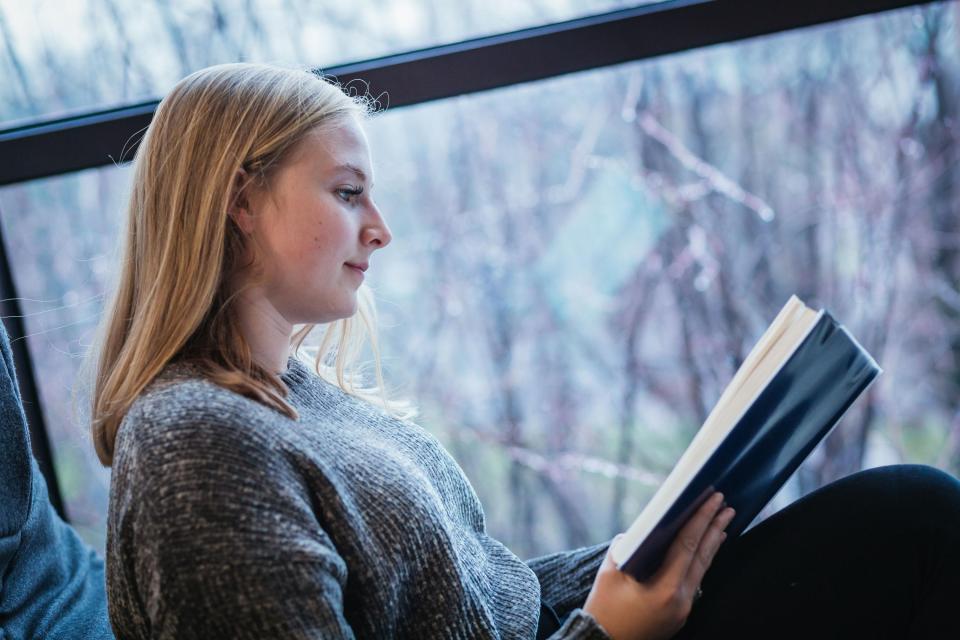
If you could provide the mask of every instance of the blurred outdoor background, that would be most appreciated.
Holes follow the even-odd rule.
[[[393,244],[375,255],[367,278],[380,300],[382,350],[390,386],[421,405],[420,423],[440,438],[464,468],[486,507],[490,532],[523,557],[604,540],[629,525],[685,448],[746,353],[791,294],[835,314],[886,370],[757,520],[824,484],[863,468],[898,462],[926,463],[960,475],[960,2],[943,2],[385,112],[367,126],[378,182],[374,193],[394,232]],[[159,98],[183,75],[213,63],[247,60],[325,66],[605,11],[638,3],[387,0],[356,4],[222,0],[178,2],[0,0],[0,129],[30,119]],[[70,399],[115,267],[131,171],[118,157],[116,166],[0,188],[0,223],[23,308],[56,468],[70,518],[87,540],[102,549],[109,482]]]

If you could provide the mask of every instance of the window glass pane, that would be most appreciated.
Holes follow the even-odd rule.
[[[553,0],[546,2],[404,0],[352,3],[293,0],[182,0],[177,2],[126,0],[52,0],[44,2],[0,2],[0,58],[0,77],[10,80],[0,83],[0,122],[148,100],[163,95],[178,79],[199,68],[223,62],[251,61],[301,64],[324,67],[589,15],[654,2],[631,0]]]
[[[960,218],[956,103],[960,73],[957,32],[958,2],[908,10],[388,112],[369,123],[379,202],[395,232],[392,246],[374,255],[368,277],[380,300],[382,349],[389,379],[421,403],[421,423],[442,440],[465,469],[486,507],[490,532],[523,556],[601,540],[628,525],[679,456],[746,352],[791,293],[831,310],[877,358],[886,371],[760,517],[829,481],[865,467],[899,461],[922,462],[960,473],[960,428],[956,427],[960,380]],[[56,461],[72,513],[82,503],[88,532],[102,526],[106,496],[86,440],[86,426],[67,426],[69,377],[78,349],[89,342],[91,306],[83,302],[101,293],[108,274],[96,272],[111,255],[128,172],[110,169],[0,190],[0,210],[21,296],[51,301],[30,304],[29,329],[47,414],[53,422]]]
[[[443,438],[472,478],[487,510],[490,529],[522,556],[600,540],[627,527],[677,460],[746,353],[791,294],[831,310],[878,359],[886,371],[759,518],[825,483],[863,468],[897,461],[922,462],[960,472],[960,431],[955,420],[960,392],[960,201],[956,112],[960,73],[956,27],[958,3],[914,9],[385,113],[369,127],[382,204],[394,226],[394,244],[375,256],[369,273],[382,298],[387,350],[396,356],[392,379],[404,378],[424,409],[423,423]]]
[[[101,466],[93,449],[84,403],[87,395],[76,395],[79,374],[103,305],[103,296],[119,262],[119,232],[132,171],[126,166],[81,172],[0,189],[0,213],[4,241],[25,320],[28,350],[33,364],[56,473],[69,519],[84,538],[101,549],[104,543],[109,471]]]

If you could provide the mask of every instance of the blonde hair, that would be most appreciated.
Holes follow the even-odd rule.
[[[162,99],[137,151],[118,283],[98,331],[90,420],[95,450],[103,465],[111,465],[118,427],[138,395],[172,361],[189,361],[207,379],[296,419],[298,413],[285,400],[289,390],[279,375],[256,364],[239,329],[233,303],[240,291],[231,288],[232,277],[243,269],[244,235],[226,213],[235,194],[235,179],[242,168],[259,187],[269,189],[276,171],[309,132],[336,125],[351,116],[365,117],[371,111],[369,98],[347,96],[342,89],[307,70],[259,64],[238,63],[212,66],[185,77]],[[390,400],[385,391],[376,336],[376,311],[370,289],[361,286],[356,315],[328,324],[314,359],[315,371],[347,392],[368,401],[378,400],[389,412],[410,418],[415,410],[407,403]],[[367,336],[374,356],[376,386],[364,388],[354,365]],[[295,356],[316,325],[305,325],[291,337]]]

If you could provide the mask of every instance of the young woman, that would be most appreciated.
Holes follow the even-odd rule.
[[[481,505],[459,467],[441,446],[383,394],[377,363],[377,388],[360,388],[350,374],[359,329],[376,329],[363,275],[393,236],[371,194],[375,174],[362,125],[366,105],[309,72],[262,65],[230,63],[201,70],[180,81],[161,103],[137,152],[124,259],[117,291],[104,320],[93,404],[93,432],[98,454],[113,469],[107,543],[107,587],[112,624],[119,638],[524,638],[669,638],[736,634],[929,637],[946,622],[951,596],[959,592],[960,490],[955,479],[927,467],[905,466],[862,472],[809,495],[726,546],[709,574],[732,514],[718,494],[699,510],[677,537],[659,574],[642,584],[615,570],[604,544],[523,562],[486,533]],[[305,335],[317,324],[328,325],[313,367],[296,356]]]

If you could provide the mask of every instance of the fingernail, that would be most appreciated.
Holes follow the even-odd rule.
[[[719,502],[722,501],[723,501],[724,497],[722,493],[718,492],[717,491],[715,500]]]

